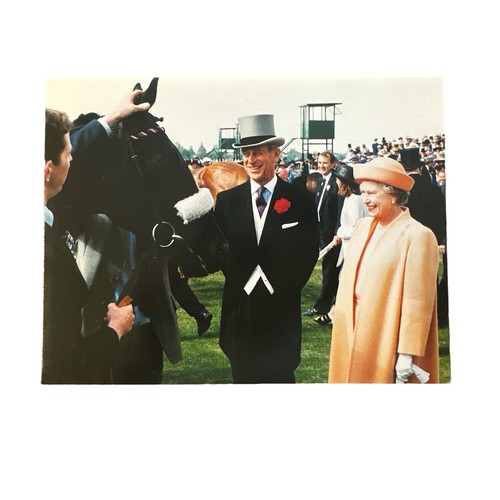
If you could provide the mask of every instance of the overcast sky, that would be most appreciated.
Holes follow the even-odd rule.
[[[445,132],[443,109],[443,82],[441,77],[409,77],[321,78],[313,76],[309,79],[279,78],[260,78],[168,77],[155,74],[147,76],[132,76],[117,78],[74,78],[46,79],[46,106],[66,111],[74,119],[79,113],[93,111],[103,114],[108,111],[139,81],[144,89],[155,75],[160,77],[157,100],[152,112],[165,118],[163,124],[172,140],[186,147],[193,146],[196,151],[201,142],[208,151],[218,142],[219,128],[236,127],[237,117],[249,114],[274,113],[276,133],[288,140],[300,136],[300,106],[319,103],[341,103],[335,108],[335,152],[344,152],[348,143],[371,145],[374,138],[396,139],[400,136],[421,137]],[[291,147],[300,150],[302,142],[296,141]],[[332,114],[327,120],[334,120]],[[312,152],[319,148],[314,146]]]

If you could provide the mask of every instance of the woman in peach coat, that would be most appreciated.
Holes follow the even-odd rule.
[[[436,279],[438,268],[438,245],[432,231],[413,219],[405,204],[414,181],[397,161],[387,157],[379,157],[367,163],[354,166],[354,178],[360,183],[363,199],[370,216],[360,220],[350,242],[340,282],[333,321],[329,376],[329,383],[401,383],[418,381],[415,375],[421,369],[428,373],[428,382],[439,383],[438,333],[436,307]]]

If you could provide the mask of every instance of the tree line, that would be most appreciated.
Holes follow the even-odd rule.
[[[188,161],[196,157],[202,159],[208,157],[214,161],[221,161],[225,160],[230,161],[235,161],[241,159],[239,150],[221,150],[215,145],[209,150],[201,143],[196,152],[191,144],[188,148],[186,148],[176,141],[175,145],[184,159]],[[293,161],[301,159],[302,153],[294,149],[283,151],[283,156],[286,156],[287,161]]]

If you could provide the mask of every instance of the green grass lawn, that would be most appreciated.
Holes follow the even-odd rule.
[[[180,363],[173,365],[165,358],[164,367],[163,384],[223,384],[232,383],[230,364],[218,345],[218,337],[223,281],[223,276],[220,272],[209,276],[190,280],[191,287],[198,297],[214,315],[210,329],[202,337],[198,337],[196,321],[181,308],[177,309],[183,355],[183,359]],[[297,383],[326,383],[328,374],[331,328],[323,327],[315,323],[312,318],[303,317],[303,328],[302,361],[296,372]],[[440,382],[445,383],[450,382],[449,332],[447,328],[439,330],[440,352]],[[321,286],[321,265],[318,263],[302,294],[302,311],[313,305]]]

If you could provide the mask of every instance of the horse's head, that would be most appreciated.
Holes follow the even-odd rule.
[[[170,256],[174,256],[187,276],[200,276],[220,270],[227,250],[227,244],[215,220],[213,209],[213,200],[208,189],[199,189],[181,154],[167,136],[159,122],[163,120],[148,112],[137,112],[124,120],[112,156],[119,161],[115,165],[118,172],[108,184],[112,208],[112,217],[125,228],[134,232],[142,243],[147,246],[156,241]],[[158,79],[154,78],[144,93],[140,95],[136,103],[147,102],[153,105],[156,98]],[[140,83],[134,89],[140,89]]]

